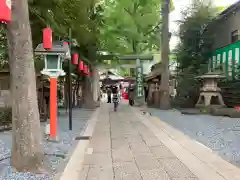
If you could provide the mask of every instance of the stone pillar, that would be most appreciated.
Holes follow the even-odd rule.
[[[136,63],[136,88],[135,105],[137,106],[141,106],[145,104],[144,88],[143,85],[143,69],[142,64],[139,58],[138,60],[137,58]]]

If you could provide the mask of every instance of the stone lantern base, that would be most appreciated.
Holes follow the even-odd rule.
[[[212,106],[225,107],[225,105],[221,94],[219,93],[221,92],[201,92],[198,100],[195,106],[198,107],[207,107]]]

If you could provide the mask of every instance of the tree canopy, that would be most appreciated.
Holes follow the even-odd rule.
[[[97,28],[101,21],[101,20],[97,18],[96,13],[98,13],[100,9],[95,0],[90,0],[86,1],[82,0],[71,0],[51,1],[45,0],[39,1],[35,0],[31,0],[29,9],[30,13],[30,17],[32,28],[33,40],[38,37],[41,37],[41,31],[39,31],[39,27],[41,29],[49,25],[54,31],[55,38],[59,39],[59,38],[63,39],[68,37],[69,28],[71,28],[73,37],[79,45],[84,45],[94,43],[97,39]],[[35,39],[39,42],[41,39]]]
[[[130,1],[126,0],[119,0],[115,1],[109,0],[105,0],[104,6],[105,8],[103,15],[104,19],[104,26],[101,28],[100,35],[101,48],[111,53],[120,54],[125,54],[144,53],[150,51],[159,50],[160,42],[160,30],[161,20],[160,16],[161,2],[157,0],[134,0]]]
[[[180,24],[180,28],[179,32],[180,42],[175,50],[177,54],[180,69],[184,69],[187,68],[192,67],[194,71],[200,68],[200,65],[209,63],[207,57],[212,50],[214,28],[210,26],[221,9],[212,5],[211,1],[201,0],[195,0],[191,6],[186,9],[183,13],[183,20],[179,22]]]
[[[69,28],[72,30],[72,36],[83,55],[87,57],[98,50],[104,50],[111,53],[120,54],[146,53],[149,52],[159,50],[160,44],[160,33],[161,19],[160,17],[161,1],[155,0],[148,1],[146,0],[135,0],[131,1],[125,0],[119,0],[115,1],[109,0],[100,1],[96,0],[60,0],[62,1],[54,0],[51,1],[47,0],[29,0],[29,11],[33,43],[33,48],[42,41],[42,29],[48,26],[52,28],[55,41],[56,40],[68,40]],[[0,30],[0,53],[1,59],[6,59],[6,37],[4,33],[5,29],[4,25],[1,25]],[[2,61],[5,63],[8,61]]]
[[[33,48],[35,48],[38,44],[42,42],[42,29],[48,26],[52,28],[53,32],[53,40],[69,40],[69,28],[71,28],[72,36],[75,41],[77,46],[81,47],[81,51],[86,57],[88,54],[89,45],[99,45],[98,40],[99,28],[101,24],[101,16],[100,16],[102,9],[96,0],[60,0],[62,1],[54,0],[51,1],[47,0],[29,0],[29,12],[33,43]],[[1,66],[7,64],[7,48],[6,33],[5,35],[6,28],[4,24],[0,24],[0,52]],[[41,62],[37,62],[37,65],[43,66]]]
[[[204,0],[195,0],[192,4],[183,11],[183,20],[179,22],[180,26],[179,32],[180,42],[174,51],[177,58],[179,74],[177,78],[178,79],[177,94],[175,101],[176,105],[184,107],[193,107],[198,96],[199,83],[195,76],[201,75],[208,71],[208,58],[212,51],[213,37],[214,31],[214,27],[212,27],[212,23],[214,19],[219,13],[221,9],[212,5],[210,1]]]

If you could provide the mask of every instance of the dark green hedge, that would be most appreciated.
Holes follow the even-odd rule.
[[[11,125],[12,121],[12,112],[11,108],[0,108],[0,126],[7,126]]]
[[[219,82],[219,86],[222,90],[221,94],[222,94],[225,104],[229,107],[239,106],[240,104],[240,80],[234,80],[230,81],[227,80]]]

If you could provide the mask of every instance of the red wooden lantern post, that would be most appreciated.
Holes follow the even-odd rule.
[[[0,0],[0,21],[8,23],[8,24],[11,23],[11,0]]]
[[[89,68],[87,65],[87,69],[86,74],[89,75],[89,71],[90,73]]]
[[[79,62],[79,67],[78,68],[79,72],[84,71],[84,63],[81,59]]]
[[[43,31],[43,48],[46,49],[52,49],[52,32],[51,28],[44,28]]]
[[[86,73],[88,76],[88,66],[86,66]]]
[[[78,56],[79,58],[78,53],[74,53],[72,57],[72,64],[77,65],[78,63]]]
[[[50,77],[50,138],[53,140],[57,140],[57,110],[58,112],[57,107],[57,78],[55,77]]]
[[[88,74],[88,66],[86,64],[85,73]]]
[[[84,65],[84,73],[87,74],[87,65]]]

